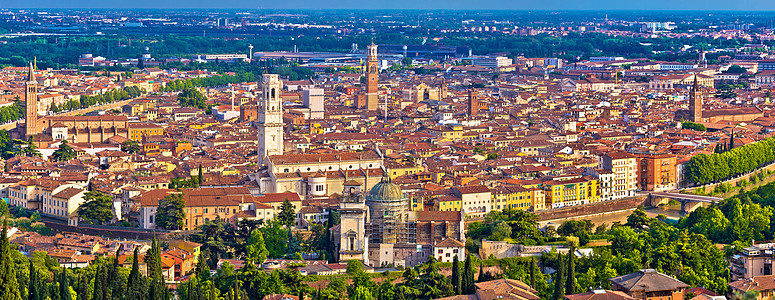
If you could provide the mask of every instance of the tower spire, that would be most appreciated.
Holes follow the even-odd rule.
[[[28,74],[27,81],[32,82],[30,81],[35,81],[35,77],[34,72],[35,68],[34,67],[33,62],[30,62],[29,68],[28,70]]]

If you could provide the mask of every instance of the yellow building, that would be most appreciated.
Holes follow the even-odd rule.
[[[572,206],[581,205],[598,201],[598,180],[592,177],[586,176],[565,180],[553,180],[542,183],[545,191],[546,191],[547,205],[553,208],[558,208]]]
[[[205,129],[218,124],[215,120],[202,120],[204,121],[189,124],[188,127],[191,129]]]
[[[462,208],[462,199],[460,198],[449,195],[438,197],[436,203],[436,207],[438,211],[460,211]]]
[[[144,136],[153,136],[164,135],[164,128],[156,124],[150,123],[131,123],[129,127],[130,135],[130,139],[137,141],[141,141]]]
[[[543,190],[535,188],[526,188],[522,186],[514,185],[507,186],[500,186],[495,189],[492,195],[492,210],[501,210],[509,208],[512,209],[537,211],[545,209],[545,198]]]
[[[449,141],[457,141],[463,139],[463,135],[465,131],[461,125],[451,125],[451,126],[434,129],[430,130],[429,132],[436,137],[438,142]]]

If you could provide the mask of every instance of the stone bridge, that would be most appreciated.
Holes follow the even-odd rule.
[[[680,193],[670,192],[652,192],[648,194],[648,202],[650,205],[655,207],[661,204],[665,204],[670,200],[675,200],[681,202],[681,211],[686,214],[690,213],[698,208],[704,203],[715,203],[720,202],[723,198]]]

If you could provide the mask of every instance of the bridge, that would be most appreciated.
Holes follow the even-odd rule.
[[[724,199],[723,198],[680,193],[670,192],[650,192],[652,193],[647,193],[650,205],[655,207],[665,203],[669,200],[675,200],[681,202],[681,211],[688,214],[695,210],[703,204],[701,203],[717,203]]]

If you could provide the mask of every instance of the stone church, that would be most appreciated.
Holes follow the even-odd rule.
[[[34,67],[30,63],[26,84],[25,99],[26,119],[24,123],[18,122],[16,128],[10,131],[12,138],[21,139],[32,137],[39,146],[43,146],[63,140],[73,143],[103,143],[112,137],[118,136],[129,140],[129,129],[130,125],[126,116],[105,115],[101,116],[39,116],[38,111],[37,84]]]

